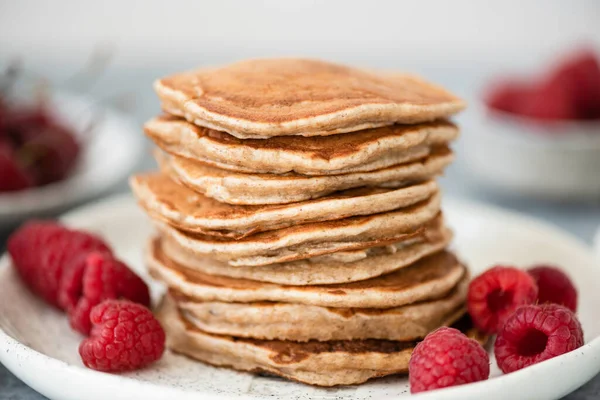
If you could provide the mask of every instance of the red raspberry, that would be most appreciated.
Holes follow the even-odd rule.
[[[517,113],[522,108],[521,105],[532,91],[530,87],[522,83],[516,82],[510,82],[508,81],[495,84],[485,96],[485,101],[488,107],[502,111],[512,113]]]
[[[556,68],[550,77],[550,81],[561,85],[564,89],[568,93],[577,113],[577,118],[588,119],[593,119],[600,118],[600,65],[593,51],[587,50],[581,50],[571,55]]]
[[[33,289],[35,278],[35,271],[38,265],[37,258],[37,253],[31,251],[32,248],[38,249],[44,247],[49,242],[55,239],[57,235],[62,235],[66,229],[63,227],[51,221],[31,221],[22,226],[10,236],[7,242],[7,249],[13,261],[13,264],[23,280]]]
[[[559,269],[555,267],[545,265],[541,265],[530,269],[527,272],[533,277],[537,284],[539,290],[538,295],[538,303],[554,303],[562,305],[570,309],[571,311],[576,312],[577,308],[577,290],[567,275]]]
[[[41,185],[54,182],[65,178],[72,170],[75,165],[79,155],[80,150],[80,146],[74,134],[69,130],[57,124],[48,124],[34,128],[37,132],[36,136],[25,142],[21,148],[20,153],[26,155],[29,159],[34,160],[35,166],[34,168],[37,180]]]
[[[417,345],[412,354],[409,363],[409,377],[411,393],[416,393],[441,388],[475,382],[488,379],[490,371],[489,355],[478,342],[465,336],[462,332],[454,328],[442,327],[426,336],[424,340]]]
[[[78,260],[64,276],[61,282],[61,304],[64,304],[68,311],[71,325],[74,329],[84,334],[88,334],[91,328],[90,313],[93,307],[105,300],[123,298],[146,306],[150,304],[149,290],[143,280],[136,275],[123,263],[117,260],[109,253],[92,252],[83,260]]]
[[[518,308],[512,316],[508,318],[495,343],[494,351],[498,365],[504,373],[509,373],[571,351],[582,346],[584,342],[582,328],[574,313],[565,307],[555,304],[545,304],[543,305],[527,305]]]
[[[132,370],[141,368],[157,360],[162,356],[165,346],[165,333],[160,324],[154,317],[150,310],[141,305],[123,300],[106,300],[92,309],[91,316],[93,326],[90,337],[82,341],[79,347],[79,352],[84,364],[89,368],[101,371],[114,372]]]
[[[110,252],[109,248],[102,240],[95,236],[87,233],[68,229],[54,222],[46,221],[34,221],[26,224],[16,231],[9,239],[7,247],[17,271],[34,292],[51,304],[59,307],[59,285],[65,266],[81,255],[95,250],[99,251]]]
[[[488,333],[496,333],[503,323],[518,306],[534,303],[537,298],[538,289],[533,278],[525,272],[515,268],[503,266],[497,266],[488,270],[477,277],[470,283],[467,298],[467,305],[468,311],[475,325],[481,330]]]
[[[519,109],[516,110],[517,113],[528,117],[543,120],[568,120],[577,118],[577,110],[572,98],[571,94],[561,81],[556,81],[552,80],[542,84],[531,92],[522,102]]]
[[[7,143],[0,142],[0,192],[5,192],[21,190],[34,186],[35,181],[32,175],[20,164],[15,156],[14,152]]]

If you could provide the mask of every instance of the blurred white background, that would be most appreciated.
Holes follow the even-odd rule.
[[[600,44],[600,3],[596,0],[514,0],[492,1],[462,0],[381,1],[339,0],[294,0],[234,1],[162,0],[44,1],[29,0],[0,1],[0,57],[5,58],[19,55],[32,62],[58,64],[81,61],[95,44],[115,44],[118,50],[115,65],[127,66],[172,65],[176,68],[200,64],[219,63],[241,58],[274,55],[307,55],[363,64],[408,67],[426,63],[441,66],[446,64],[491,63],[510,64],[516,60],[526,62],[549,56],[574,43],[589,42]]]

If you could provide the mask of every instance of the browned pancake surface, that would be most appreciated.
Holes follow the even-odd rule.
[[[216,127],[242,138],[262,138],[287,135],[311,136],[360,130],[369,127],[389,125],[395,122],[407,123],[424,122],[451,115],[465,107],[463,102],[443,89],[414,76],[398,74],[369,72],[341,65],[311,59],[255,59],[236,63],[221,68],[196,70],[164,78],[156,82],[155,88],[163,103],[163,108],[171,114],[182,115],[200,125]]]

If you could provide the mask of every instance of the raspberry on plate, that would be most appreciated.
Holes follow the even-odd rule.
[[[575,314],[567,308],[556,304],[545,304],[543,305],[527,305],[518,308],[512,316],[508,318],[503,328],[499,333],[494,346],[494,351],[499,368],[505,373],[509,373],[569,352],[582,346],[584,342],[582,328]]]
[[[571,311],[576,312],[577,308],[577,290],[567,275],[559,269],[555,267],[547,265],[539,265],[526,271],[533,277],[537,284],[539,289],[538,296],[538,303],[554,303],[562,305],[570,309]]]
[[[91,329],[90,313],[93,307],[104,300],[123,298],[149,307],[150,301],[149,291],[145,282],[134,273],[123,263],[114,258],[109,252],[92,252],[87,255],[84,260],[78,260],[64,275],[61,285],[61,303],[67,307],[71,326],[76,330],[87,335]]]
[[[470,283],[467,298],[467,305],[468,311],[476,327],[487,333],[496,333],[503,323],[514,311],[518,306],[535,303],[539,291],[534,280],[527,272],[512,267],[502,266],[497,266],[488,270],[477,277]]]
[[[111,252],[109,248],[100,238],[88,233],[69,229],[55,222],[49,221],[34,221],[25,224],[10,236],[7,245],[8,251],[18,272],[26,284],[37,294],[53,305],[59,307],[59,286],[65,266],[78,256],[93,251]]]
[[[409,378],[411,393],[416,393],[441,388],[475,382],[488,379],[490,371],[489,355],[477,341],[469,338],[457,329],[442,327],[426,336],[424,340],[415,347],[409,362]]]
[[[124,300],[107,300],[94,307],[91,313],[91,319],[93,326],[90,337],[82,341],[79,347],[79,352],[84,365],[92,369],[109,372],[127,371],[141,368],[159,359],[163,354],[165,347],[165,332],[150,310],[141,305]]]

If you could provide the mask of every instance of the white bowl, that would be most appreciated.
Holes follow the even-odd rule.
[[[87,138],[82,137],[84,143],[78,164],[72,174],[64,180],[44,186],[16,192],[0,193],[0,230],[7,228],[27,218],[47,216],[56,213],[69,207],[100,195],[119,182],[124,181],[139,160],[143,148],[142,135],[134,120],[120,112],[98,106],[92,98],[62,93],[54,93],[49,102],[51,109],[61,121],[80,133],[93,118],[96,123],[96,127]]]
[[[462,157],[467,164],[471,173],[482,182],[503,190],[540,197],[564,200],[600,199],[600,122],[590,121],[573,121],[541,122],[507,113],[490,110],[480,104],[469,109],[471,120],[466,124],[463,145]]]

